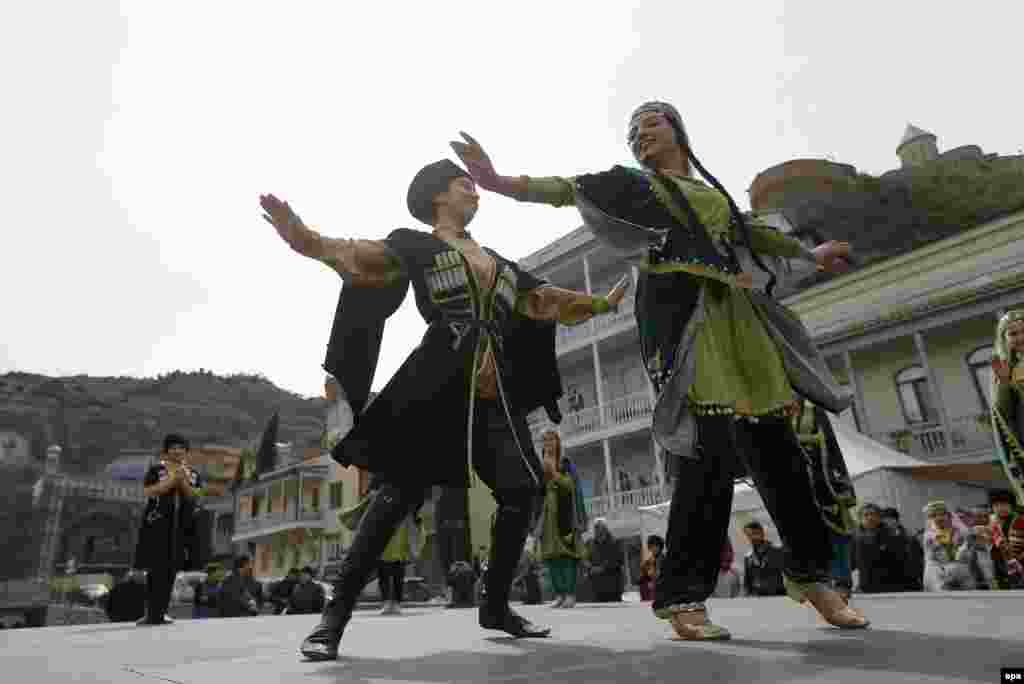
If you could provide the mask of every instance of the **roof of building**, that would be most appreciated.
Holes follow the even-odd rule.
[[[926,137],[937,138],[934,134],[908,123],[903,136],[897,148],[897,150],[906,144],[922,137]]]

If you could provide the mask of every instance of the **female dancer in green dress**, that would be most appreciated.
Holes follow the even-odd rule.
[[[714,592],[730,516],[734,480],[749,473],[778,527],[787,550],[786,578],[792,597],[809,600],[829,623],[849,629],[869,624],[829,586],[832,551],[829,532],[816,505],[803,454],[787,415],[797,404],[797,393],[836,413],[850,404],[797,318],[770,299],[775,276],[770,276],[766,295],[752,290],[754,265],[768,273],[760,255],[806,259],[831,272],[843,269],[849,245],[831,242],[812,250],[767,226],[749,225],[730,197],[694,156],[680,116],[670,104],[654,102],[640,106],[630,118],[628,142],[643,171],[617,166],[609,171],[570,178],[499,175],[482,147],[468,135],[452,145],[480,187],[520,200],[558,206],[575,205],[598,238],[625,256],[641,256],[636,311],[644,364],[658,395],[652,428],[653,438],[672,455],[678,471],[667,531],[667,552],[659,574],[653,608],[657,617],[670,620],[682,639],[728,639],[729,631],[709,621],[705,600]],[[693,166],[715,187],[691,178]]]
[[[1024,308],[1008,312],[1000,318],[997,327],[993,358],[992,419],[997,447],[1007,477],[1018,504],[1024,503],[1024,448],[1024,395],[1024,356]]]

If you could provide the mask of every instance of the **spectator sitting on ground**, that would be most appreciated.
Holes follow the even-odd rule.
[[[314,581],[314,571],[311,567],[307,566],[302,569],[299,582],[293,589],[287,610],[288,614],[319,614],[323,609],[325,602],[325,593],[322,586]]]
[[[219,563],[209,563],[206,568],[207,577],[204,581],[196,586],[193,603],[193,619],[199,619],[219,616],[217,605],[218,598],[225,572]]]
[[[239,617],[259,615],[262,605],[262,587],[253,577],[253,571],[251,559],[247,556],[241,556],[235,559],[235,570],[223,581],[219,595],[218,606],[220,617]]]
[[[270,600],[274,607],[274,613],[279,615],[285,611],[288,606],[293,590],[298,584],[300,580],[300,570],[297,568],[291,568],[285,578],[275,584],[270,591]]]
[[[145,575],[142,571],[129,570],[114,586],[112,590],[103,598],[103,606],[110,622],[122,622],[137,621],[145,614],[147,593]]]

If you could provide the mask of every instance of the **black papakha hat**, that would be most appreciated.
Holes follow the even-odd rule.
[[[418,172],[410,184],[407,196],[407,205],[411,215],[424,224],[433,226],[434,221],[434,213],[433,200],[439,194],[447,191],[451,180],[460,177],[471,177],[468,173],[449,159],[444,159],[427,165]]]
[[[163,441],[163,451],[169,451],[171,448],[179,446],[183,447],[187,450],[190,449],[189,441],[182,435],[175,433],[171,433],[166,435]]]

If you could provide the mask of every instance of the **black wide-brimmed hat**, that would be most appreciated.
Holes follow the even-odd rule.
[[[410,184],[407,196],[407,207],[414,218],[427,225],[433,225],[434,221],[433,199],[439,194],[447,191],[451,180],[462,177],[470,177],[468,173],[449,159],[444,159],[424,166],[416,175]]]

